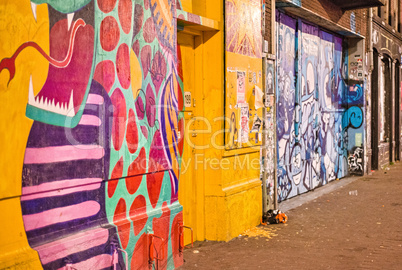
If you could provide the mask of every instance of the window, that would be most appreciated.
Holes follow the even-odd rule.
[[[392,1],[390,0],[388,0],[388,8],[387,6],[388,10],[387,15],[389,16],[387,16],[388,18],[388,24],[392,26],[393,26],[392,6]]]
[[[386,69],[384,60],[380,62],[380,76],[379,89],[380,95],[379,104],[380,120],[379,124],[380,136],[380,140],[381,142],[386,141],[385,122],[385,94],[385,82],[386,84],[385,75],[385,69]]]

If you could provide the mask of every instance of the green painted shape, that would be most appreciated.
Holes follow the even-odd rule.
[[[48,111],[41,109],[40,109],[29,104],[27,104],[26,111],[26,116],[31,119],[37,121],[56,126],[64,127],[69,128],[73,128],[78,125],[79,122],[83,113],[83,109],[80,109],[77,114],[73,117],[67,117],[67,116]]]

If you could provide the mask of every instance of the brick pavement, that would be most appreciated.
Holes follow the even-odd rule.
[[[303,204],[295,208],[289,206],[293,201],[301,198],[292,199],[281,205],[292,209],[286,212],[289,218],[288,224],[261,226],[251,229],[248,233],[257,237],[240,236],[228,242],[197,242],[194,248],[184,250],[185,264],[179,269],[358,269],[402,269],[402,163],[398,162],[384,170],[377,171],[370,175],[353,179],[341,179],[320,189],[327,189],[328,193],[321,196],[310,195],[320,191],[309,192],[303,200]]]

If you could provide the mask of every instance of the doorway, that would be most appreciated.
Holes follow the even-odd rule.
[[[204,184],[201,171],[197,166],[203,166],[198,164],[196,158],[200,159],[197,147],[201,138],[197,133],[197,125],[200,112],[197,108],[201,108],[197,101],[197,96],[202,92],[202,82],[201,78],[202,70],[197,62],[201,48],[197,46],[202,40],[202,36],[196,36],[178,31],[177,37],[179,69],[178,67],[179,76],[183,83],[183,87],[184,97],[183,96],[185,129],[183,138],[184,142],[183,153],[179,186],[179,201],[183,208],[183,220],[184,226],[192,227],[194,235],[194,241],[199,240],[204,240]],[[188,230],[184,230],[184,245],[191,243],[191,232]]]
[[[400,114],[401,110],[400,105],[401,98],[400,93],[401,95],[400,89],[401,91],[400,72],[400,63],[396,61],[395,66],[395,78],[394,76],[395,81],[394,85],[395,85],[395,122],[394,135],[395,147],[394,160],[399,162],[400,158],[400,134],[401,130],[400,119]]]

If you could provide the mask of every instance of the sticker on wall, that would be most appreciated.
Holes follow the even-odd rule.
[[[262,122],[262,121],[259,117],[258,115],[255,115],[251,131],[252,133],[256,133],[259,132]]]
[[[362,146],[362,133],[356,133],[355,136],[355,145],[358,146]]]
[[[267,60],[266,71],[266,94],[269,95],[273,95],[274,93],[274,61],[272,60]]]
[[[249,107],[247,103],[241,103],[243,104],[239,104],[240,111],[240,115],[239,126],[240,126],[239,131],[240,129],[239,136],[239,143],[247,143],[249,139],[248,140],[249,128]]]
[[[245,77],[246,75],[244,71],[238,71],[237,74],[237,103],[244,103],[245,101]]]
[[[256,85],[255,86],[254,90],[255,94],[255,109],[258,110],[260,108],[264,106],[263,101],[263,93],[261,89]]]
[[[184,91],[184,96],[185,106],[186,108],[191,107],[191,102],[192,98],[191,96],[191,92],[187,92],[189,91],[185,92]]]

